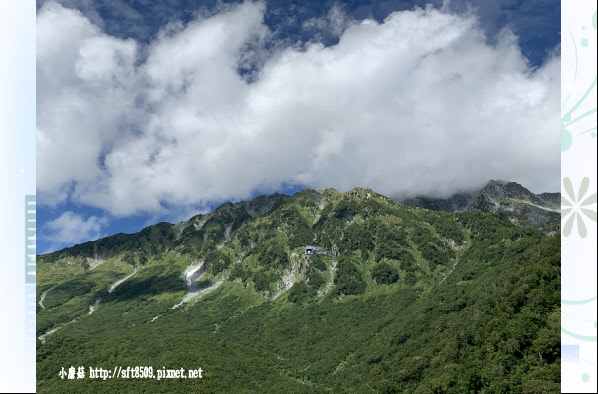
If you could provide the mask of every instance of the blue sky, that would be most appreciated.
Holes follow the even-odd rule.
[[[560,1],[432,1],[429,7],[422,1],[269,1],[265,2],[119,1],[66,0],[59,2],[37,1],[37,102],[38,252],[42,253],[120,232],[131,233],[155,222],[184,220],[199,212],[208,212],[224,201],[247,199],[263,193],[292,193],[305,187],[348,189],[365,185],[394,198],[414,193],[446,194],[478,185],[491,178],[515,179],[536,192],[559,190],[559,139],[551,137],[550,125],[557,119],[560,90]]]
[[[540,65],[549,51],[560,43],[560,2],[555,0],[513,0],[479,1],[453,0],[448,4],[451,10],[462,13],[473,7],[480,20],[481,26],[491,40],[503,27],[508,26],[519,36],[523,54],[535,65]],[[209,1],[164,0],[152,1],[130,1],[116,0],[102,1],[80,0],[63,0],[63,5],[79,10],[93,22],[101,26],[106,33],[123,38],[133,37],[141,42],[148,42],[164,25],[173,20],[191,21],[202,7],[208,10],[213,10],[218,2],[213,0]],[[334,1],[330,0],[314,1],[305,0],[301,1],[274,0],[266,2],[265,22],[281,38],[308,41],[314,37],[302,28],[302,24],[309,19],[325,16],[334,5],[340,5],[349,16],[358,20],[372,18],[382,22],[391,12],[411,9],[415,6],[425,7],[426,3],[442,8],[443,0],[419,1],[390,0],[382,1]],[[335,44],[339,38],[323,32],[323,41],[328,45]],[[38,9],[47,1],[37,0]],[[224,1],[224,3],[238,3],[238,1]]]

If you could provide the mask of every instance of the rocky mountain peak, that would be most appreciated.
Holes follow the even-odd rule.
[[[455,212],[478,211],[495,213],[507,217],[514,223],[524,226],[537,226],[548,231],[555,231],[560,226],[560,217],[558,211],[560,207],[560,193],[549,193],[535,194],[518,183],[499,179],[490,181],[480,189],[467,192],[460,192],[445,198],[435,198],[420,196],[400,201],[406,205],[428,209],[435,211]]]

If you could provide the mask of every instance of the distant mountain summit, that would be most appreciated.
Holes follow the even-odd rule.
[[[494,213],[504,218],[508,218],[512,223],[525,227],[534,226],[548,232],[560,230],[560,193],[547,193],[535,194],[518,183],[501,180],[490,180],[485,186],[478,190],[457,193],[447,198],[438,198],[423,196],[419,196],[401,201],[405,205],[437,211],[454,212],[470,212],[477,211]]]

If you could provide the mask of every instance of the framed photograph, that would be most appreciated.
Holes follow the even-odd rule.
[[[26,304],[23,357],[1,368],[27,373],[37,392],[267,392],[487,393],[592,392],[596,389],[596,8],[587,1],[571,5],[537,0],[509,1],[251,1],[101,1],[39,0],[25,11],[35,14],[35,27],[20,52],[36,56],[16,63],[29,65],[29,82],[8,82],[30,94],[24,146],[30,146],[28,159],[11,176],[27,185],[14,193],[20,207],[6,211],[19,217],[19,254],[25,249],[25,269],[16,282]]]

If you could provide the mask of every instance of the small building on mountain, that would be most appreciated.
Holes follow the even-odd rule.
[[[306,246],[305,254],[307,255],[311,255],[322,254],[327,255],[328,253],[328,251],[324,250],[318,250],[313,246]]]

